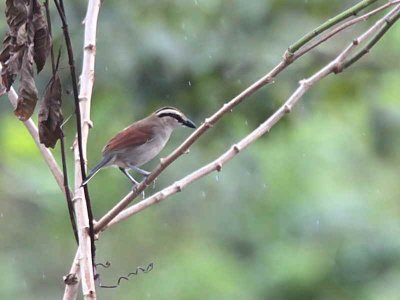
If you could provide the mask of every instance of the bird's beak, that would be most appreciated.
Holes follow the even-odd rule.
[[[186,119],[184,123],[182,124],[185,126],[192,128],[196,128],[196,126],[194,122],[189,119]]]

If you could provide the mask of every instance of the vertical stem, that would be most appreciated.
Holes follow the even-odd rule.
[[[69,216],[74,236],[76,243],[79,244],[79,239],[76,226],[75,213],[71,197],[71,193],[69,187],[68,176],[68,172],[66,162],[65,147],[64,140],[64,136],[63,131],[60,140],[60,149],[62,161],[62,168],[64,183],[63,181],[64,189],[64,193],[66,198]],[[57,65],[55,62],[53,43],[50,49],[52,72],[53,77],[57,71],[60,57],[60,52],[57,61]],[[49,5],[48,0],[46,0],[44,3],[46,14],[47,23],[49,34],[52,39],[52,29],[50,16],[49,9]]]
[[[90,118],[90,108],[92,92],[94,82],[95,48],[96,39],[97,21],[101,3],[100,0],[89,0],[88,2],[87,11],[84,22],[85,27],[82,71],[80,79],[79,104],[80,114],[82,122],[81,124],[82,152],[85,158],[86,158],[86,148],[89,130],[92,125]],[[85,262],[85,257],[82,256],[88,253],[87,252],[88,244],[81,244],[78,250],[79,256],[80,268],[74,268],[75,273],[80,269],[80,272],[82,280],[82,287],[85,296],[90,289],[90,285],[86,281],[91,281],[94,277],[86,278],[87,272],[85,272],[83,262]],[[81,199],[82,193],[82,188],[80,188],[82,178],[80,173],[76,171],[75,182],[75,186],[77,193],[76,201],[78,201],[85,205]],[[68,298],[68,295],[76,295],[76,291],[78,288],[78,284],[66,286],[64,294],[64,299],[76,299],[74,298]],[[82,162],[86,165],[86,159]],[[75,146],[75,153],[77,152],[76,145]],[[77,212],[77,218],[79,218],[78,211]],[[78,159],[77,153],[76,158]]]
[[[78,88],[73,50],[62,0],[54,0],[57,9],[62,22],[62,26],[67,49],[75,106],[77,137],[74,147],[74,152],[76,165],[75,170],[75,209],[77,218],[79,238],[82,285],[83,294],[85,299],[96,299],[94,279],[95,251],[93,222],[93,216],[90,198],[87,186],[81,186],[81,182],[86,178],[86,169],[85,164],[86,156],[83,145],[87,143],[82,140],[82,128],[80,104],[78,92]]]

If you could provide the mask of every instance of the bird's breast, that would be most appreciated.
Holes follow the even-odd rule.
[[[125,168],[129,168],[129,166],[136,166],[138,167],[146,163],[151,160],[158,155],[161,150],[163,149],[169,138],[169,136],[157,136],[159,137],[154,137],[143,144],[139,146],[134,146],[126,149],[116,154],[116,158],[114,163],[120,167]]]

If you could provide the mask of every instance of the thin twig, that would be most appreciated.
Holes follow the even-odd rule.
[[[384,10],[393,5],[400,3],[400,0],[393,0],[395,1],[390,1],[387,3],[367,13],[356,18],[350,20],[346,22],[335,28],[322,37],[320,39],[309,45],[305,45],[305,46],[300,48],[294,55],[293,53],[293,59],[296,59],[302,56],[311,50],[327,40],[338,33],[351,26],[362,21],[366,21],[367,19],[383,10]]]
[[[309,89],[328,75],[332,73],[337,73],[337,70],[342,67],[343,63],[349,56],[354,48],[358,46],[373,33],[378,32],[377,36],[382,37],[400,16],[400,5],[378,21],[363,34],[356,39],[341,52],[334,60],[310,77],[300,81],[300,85],[296,90],[280,108],[270,117],[256,129],[239,142],[233,145],[223,154],[214,161],[186,176],[180,180],[149,197],[126,209],[110,222],[107,227],[109,227],[126,219],[154,204],[156,204],[165,199],[169,196],[178,192],[194,181],[214,171],[221,171],[223,165],[244,149],[254,142],[266,133],[268,133],[274,125],[288,113],[291,111],[294,106]],[[374,37],[375,43],[366,45],[372,47],[376,42]],[[362,53],[366,52],[362,50]]]
[[[51,49],[50,47],[50,52],[52,68],[52,73],[54,74],[56,69],[55,64],[54,50],[53,46],[52,27],[50,16],[49,8],[49,4],[48,0],[45,0],[44,3],[44,7],[45,7],[48,30],[52,40]]]
[[[400,9],[396,9],[398,10],[393,15],[388,17],[384,20],[381,22],[386,24],[383,27],[369,43],[361,50],[357,53],[351,58],[343,65],[343,69],[347,68],[357,61],[363,56],[368,53],[371,48],[377,43],[390,28],[400,17]],[[361,41],[356,41],[359,42]]]
[[[357,14],[360,11],[377,1],[378,0],[364,0],[359,2],[359,3],[330,19],[326,22],[322,24],[315,29],[308,33],[293,44],[288,48],[288,53],[293,54],[308,42],[313,39],[320,34],[333,26],[346,19]]]
[[[79,243],[79,239],[77,231],[74,208],[71,197],[71,193],[69,188],[68,177],[68,172],[66,162],[65,146],[64,139],[63,128],[60,128],[62,132],[60,139],[60,148],[62,164],[62,168],[64,181],[63,181],[68,210],[70,220],[75,240],[78,245]],[[50,49],[50,55],[52,70],[52,75],[55,76],[58,68],[61,53],[59,52],[57,60],[57,65],[55,61],[53,44],[52,42]],[[52,40],[52,29],[49,8],[49,4],[47,0],[44,3],[46,14],[48,29],[51,38]]]
[[[77,244],[79,244],[79,240],[76,223],[75,214],[73,203],[71,197],[71,193],[69,188],[67,170],[66,160],[65,147],[64,141],[64,137],[63,134],[60,140],[60,149],[61,153],[62,165],[64,181],[65,196],[66,196],[68,210],[71,224],[73,231],[74,236]]]
[[[64,35],[67,48],[68,57],[70,69],[73,92],[75,104],[76,126],[77,132],[77,144],[79,151],[79,160],[81,175],[82,179],[85,180],[86,178],[85,160],[82,142],[82,129],[81,114],[80,110],[78,88],[74,57],[71,39],[69,34],[67,22],[63,4],[63,0],[53,0],[56,6],[62,22]],[[93,215],[92,211],[90,198],[87,186],[83,186],[85,197],[87,211],[89,222],[89,233],[91,241],[92,264],[94,267],[95,251],[94,238],[93,219]]]

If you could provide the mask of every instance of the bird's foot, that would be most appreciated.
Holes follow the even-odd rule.
[[[138,189],[138,184],[133,184],[132,191],[132,192],[136,193]],[[142,193],[142,198],[145,199],[145,193],[143,190],[142,192],[141,195]]]

